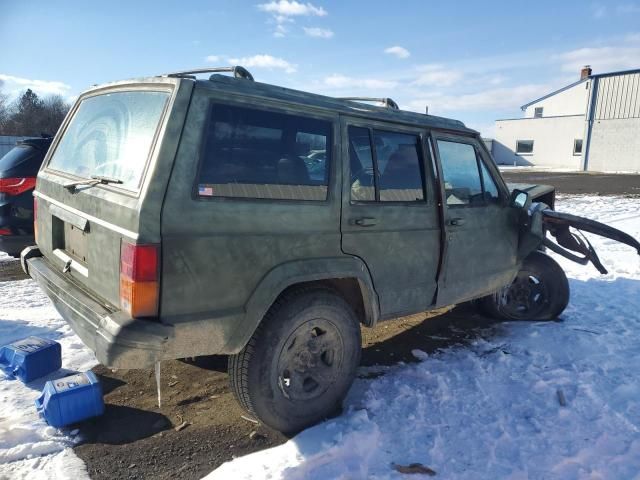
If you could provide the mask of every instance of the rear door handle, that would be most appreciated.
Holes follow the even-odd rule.
[[[376,218],[372,217],[362,217],[360,218],[352,219],[352,223],[355,225],[363,227],[367,227],[374,226],[377,224]]]
[[[449,225],[454,226],[459,226],[463,225],[465,221],[464,220],[463,218],[453,218],[448,221],[448,223]]]

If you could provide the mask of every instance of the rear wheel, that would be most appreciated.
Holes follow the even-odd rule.
[[[360,360],[361,340],[359,323],[353,310],[342,297],[330,289],[320,288],[296,289],[286,294],[273,305],[244,349],[229,359],[229,376],[232,390],[241,405],[265,424],[277,430],[287,433],[294,433],[325,418],[337,409],[352,383]]]
[[[549,320],[557,318],[564,310],[568,304],[570,293],[568,281],[563,270],[557,262],[544,253],[535,250],[524,261],[521,269],[512,283],[495,293],[480,300],[483,310],[490,316],[505,320]]]

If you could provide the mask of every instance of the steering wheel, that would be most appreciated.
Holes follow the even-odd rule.
[[[372,167],[363,167],[358,170],[354,172],[352,172],[351,177],[351,182],[352,186],[353,184],[356,180],[360,180],[362,176],[373,178],[374,173]]]

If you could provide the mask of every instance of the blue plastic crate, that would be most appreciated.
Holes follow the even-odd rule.
[[[40,415],[46,420],[49,425],[56,427],[61,427],[100,415],[104,412],[104,405],[100,383],[93,372],[89,371],[46,382],[41,395],[35,402],[36,407]]]
[[[61,367],[61,347],[59,343],[52,340],[31,336],[0,348],[0,367],[9,378],[17,378],[26,383],[30,382],[57,370]]]

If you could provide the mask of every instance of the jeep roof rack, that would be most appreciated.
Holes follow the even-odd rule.
[[[242,78],[254,81],[253,75],[245,68],[241,66],[230,66],[228,67],[218,67],[195,69],[175,72],[164,74],[161,76],[172,77],[194,77],[195,74],[208,73],[217,73],[228,72],[233,73],[235,78]]]
[[[386,98],[364,97],[338,97],[338,99],[343,100],[353,101],[368,102],[376,102],[384,104],[385,107],[394,109],[399,110],[398,104],[392,99],[387,97]]]

